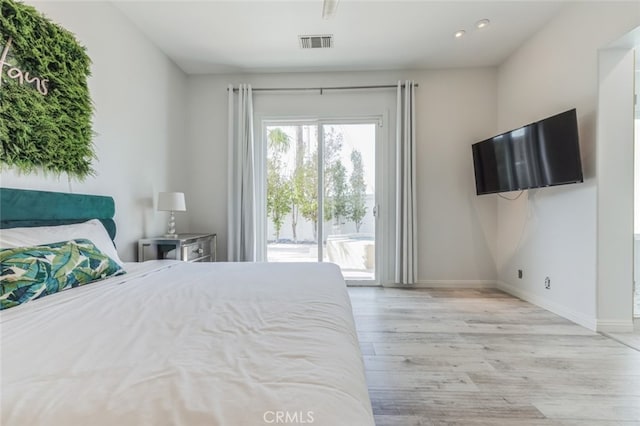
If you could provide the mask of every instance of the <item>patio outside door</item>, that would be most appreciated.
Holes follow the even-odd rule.
[[[273,262],[308,261],[331,262],[338,264],[349,284],[374,284],[376,280],[376,212],[377,208],[375,187],[376,143],[376,130],[378,126],[375,122],[336,122],[296,122],[268,123],[265,128],[267,150],[266,173],[267,260]]]

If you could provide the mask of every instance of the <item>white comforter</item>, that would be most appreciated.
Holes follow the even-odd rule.
[[[1,354],[1,425],[262,425],[266,424],[367,425],[374,424],[349,299],[339,270],[332,264],[254,264],[211,263],[193,264],[166,261],[138,264],[126,275],[57,294],[0,312]]]

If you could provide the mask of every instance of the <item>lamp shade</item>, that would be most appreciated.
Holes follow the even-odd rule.
[[[160,192],[158,198],[158,211],[186,211],[186,205],[185,200],[184,193],[180,192]]]

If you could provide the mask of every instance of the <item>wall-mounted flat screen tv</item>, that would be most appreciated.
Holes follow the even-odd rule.
[[[576,110],[572,109],[499,135],[472,145],[477,195],[512,191],[583,182],[577,123]]]

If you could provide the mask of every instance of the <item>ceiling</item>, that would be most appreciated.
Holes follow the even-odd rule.
[[[499,64],[523,42],[543,26],[566,3],[559,1],[445,1],[366,1],[340,0],[336,15],[329,19],[322,19],[323,2],[318,0],[273,1],[219,0],[199,1],[136,1],[114,0],[115,6],[188,74],[221,73],[389,70],[400,69],[494,66]],[[300,49],[297,36],[305,34],[319,35],[334,34],[334,47],[330,49]],[[490,19],[490,26],[481,30],[476,29],[475,23],[482,19]],[[464,37],[456,39],[453,34],[460,29],[467,30]]]

